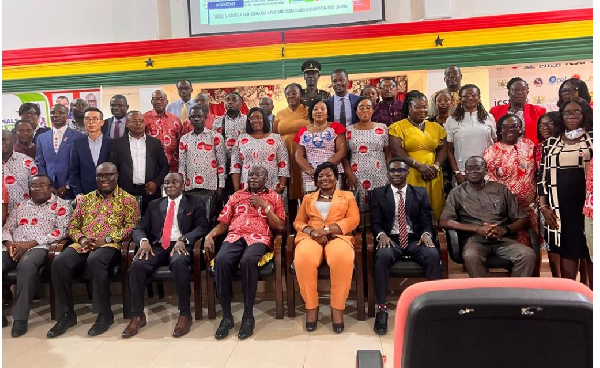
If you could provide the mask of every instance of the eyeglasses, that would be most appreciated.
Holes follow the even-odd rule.
[[[262,121],[263,119],[263,117],[261,116],[252,116],[248,118],[251,121]]]
[[[554,128],[554,124],[553,122],[550,122],[546,123],[540,123],[540,128]]]
[[[31,189],[41,189],[52,186],[48,184],[30,184],[29,187]]]
[[[90,122],[97,123],[103,121],[103,119],[98,117],[91,118],[87,117],[85,118],[84,119],[84,123],[88,123]]]
[[[390,85],[380,85],[380,89],[392,89],[397,87],[398,86],[392,84]]]
[[[167,98],[163,97],[159,97],[159,98],[154,97],[153,96],[152,101],[158,101],[163,102],[167,101]]]
[[[397,173],[405,173],[409,171],[409,169],[405,168],[389,168],[388,171],[390,174]]]
[[[580,88],[576,87],[564,87],[559,90],[559,91],[561,94],[564,93],[569,93],[577,91]]]
[[[525,93],[529,91],[529,89],[527,88],[511,88],[510,90],[515,93]]]
[[[474,167],[468,166],[466,167],[465,168],[465,172],[483,172],[485,169],[485,167],[481,166],[476,166]]]
[[[360,111],[371,110],[374,108],[371,106],[360,106],[356,108]]]
[[[579,117],[583,116],[583,114],[581,110],[566,110],[562,112],[562,116],[565,117],[573,116],[575,117]]]
[[[96,178],[102,180],[109,180],[117,174],[116,171],[115,173],[97,174],[96,173]]]
[[[504,131],[507,131],[514,130],[514,131],[522,129],[520,128],[522,127],[518,124],[514,124],[512,125],[502,125],[501,129]]]

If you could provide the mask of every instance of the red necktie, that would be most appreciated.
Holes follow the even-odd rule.
[[[174,218],[175,201],[172,200],[168,209],[165,220],[162,237],[161,238],[161,244],[164,249],[168,249],[170,245],[171,239],[171,235]]]
[[[401,191],[398,191],[399,198],[398,205],[398,215],[399,235],[399,239],[400,247],[405,249],[408,245],[408,234],[406,218],[405,207],[403,196]]]

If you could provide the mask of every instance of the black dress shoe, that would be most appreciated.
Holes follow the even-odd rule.
[[[343,323],[339,324],[332,323],[333,331],[338,334],[341,334],[344,330],[344,323],[342,322]]]
[[[2,328],[7,327],[8,325],[8,321],[4,313],[2,313]]]
[[[254,318],[251,318],[247,319],[243,319],[241,325],[238,335],[239,340],[243,340],[253,335],[253,330],[255,326],[255,320]]]
[[[306,329],[308,332],[312,332],[316,330],[318,321],[312,322],[310,322],[306,321],[305,324]]]
[[[215,337],[218,341],[219,340],[223,339],[229,335],[229,330],[233,328],[234,326],[233,320],[229,318],[223,318],[218,328],[215,333]]]
[[[107,331],[110,326],[114,323],[114,316],[110,315],[99,314],[95,322],[92,327],[88,331],[88,336],[96,336],[101,334]]]
[[[28,321],[26,320],[13,320],[13,324],[11,332],[12,337],[17,337],[21,336],[27,332],[28,328]]]
[[[73,311],[69,311],[60,316],[60,317],[56,324],[48,331],[47,336],[49,338],[53,338],[61,335],[65,333],[67,329],[76,325],[77,323],[77,319],[76,315]]]
[[[376,313],[374,328],[374,330],[377,334],[382,335],[386,334],[388,330],[388,324],[387,326],[388,318],[388,313],[386,312],[381,311]]]

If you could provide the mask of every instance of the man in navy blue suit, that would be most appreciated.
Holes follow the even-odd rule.
[[[54,186],[54,193],[60,197],[69,199],[73,198],[69,183],[69,168],[71,148],[74,141],[81,138],[85,138],[84,134],[72,129],[67,126],[68,109],[64,106],[60,104],[55,104],[50,111],[50,115],[53,125],[52,129],[42,134],[37,138],[36,147],[36,156],[35,160],[40,174],[49,176]]]
[[[85,128],[87,132],[87,138],[79,139],[73,142],[70,158],[69,177],[69,184],[75,196],[79,194],[86,194],[97,189],[95,174],[98,165],[109,160],[110,149],[112,140],[101,131],[104,124],[103,113],[97,108],[89,107],[85,110],[83,119]]]
[[[335,95],[325,101],[328,111],[328,121],[332,122],[335,121],[340,123],[346,127],[350,125],[358,122],[358,118],[355,107],[360,96],[348,92],[348,85],[349,81],[347,71],[343,69],[337,69],[332,72],[331,77],[332,85]]]

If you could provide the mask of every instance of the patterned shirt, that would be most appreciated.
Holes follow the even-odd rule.
[[[193,130],[190,124],[187,120],[182,124],[177,116],[167,111],[162,115],[157,114],[155,110],[150,110],[144,114],[144,119],[146,123],[146,132],[147,134],[160,140],[164,150],[167,159],[169,163],[171,172],[177,172],[179,165],[179,156],[178,149],[180,138],[185,134]]]
[[[179,171],[185,179],[185,190],[199,189],[216,190],[217,187],[224,188],[226,176],[225,170],[226,164],[226,157],[224,139],[220,134],[208,129],[204,129],[202,133],[198,134],[192,132],[185,135],[181,138],[179,145]]]
[[[28,182],[30,178],[38,173],[37,167],[33,158],[21,153],[13,152],[12,156],[5,162],[3,162],[3,175],[6,186],[9,193],[9,200],[8,207],[9,213],[18,204],[24,200],[29,198],[29,191]]]
[[[279,177],[289,177],[289,156],[284,143],[279,134],[272,133],[268,136],[261,139],[257,139],[247,134],[241,134],[232,150],[231,159],[231,173],[241,173],[240,184],[240,188],[244,189],[247,182],[249,169],[254,165],[258,165],[264,167],[268,173],[268,177],[266,185],[269,189],[275,189],[279,187]]]
[[[589,167],[587,172],[586,185],[586,198],[583,209],[583,213],[586,217],[593,218],[593,159],[591,159]]]
[[[213,125],[213,130],[223,135],[225,139],[226,149],[228,160],[229,161],[232,149],[234,145],[240,134],[244,133],[246,128],[246,124],[247,116],[241,113],[236,118],[232,119],[226,114],[223,116],[217,117]],[[223,133],[223,123],[226,126]]]
[[[272,250],[273,246],[271,241],[273,237],[267,218],[261,207],[256,207],[251,204],[250,198],[255,194],[247,190],[239,190],[231,196],[221,212],[217,220],[222,223],[228,226],[228,233],[225,241],[232,243],[243,237],[249,246],[255,243],[262,243],[268,245]],[[283,202],[280,196],[274,191],[270,190],[266,190],[257,194],[260,198],[265,200],[271,207],[271,209],[280,219],[285,220],[285,215]]]
[[[104,238],[110,236],[114,242],[103,245],[103,247],[111,247],[119,249],[121,241],[128,236],[136,225],[140,217],[140,211],[135,198],[131,195],[119,187],[116,187],[114,191],[105,198],[98,190],[89,193],[79,198],[68,228],[70,238],[76,243],[70,246],[79,251],[82,247],[77,242],[82,236]]]
[[[72,129],[80,132],[86,135],[87,135],[87,131],[85,127],[86,126],[80,127],[80,126],[76,124],[75,120],[69,119],[67,123],[67,126]]]
[[[205,128],[212,130],[214,130],[214,123],[216,119],[216,115],[210,113],[206,116],[205,121]]]
[[[12,241],[19,242],[36,240],[38,244],[33,248],[39,248],[48,249],[51,244],[55,241],[61,240],[67,236],[67,228],[72,210],[71,205],[66,201],[52,194],[49,200],[42,204],[36,204],[30,199],[26,200],[10,212],[6,223],[3,228],[2,235],[2,241]],[[2,251],[7,250],[3,245]]]

